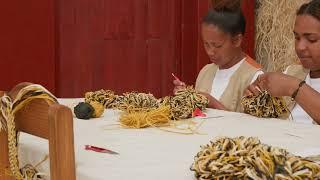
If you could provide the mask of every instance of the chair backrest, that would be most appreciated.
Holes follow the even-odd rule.
[[[67,179],[74,180],[76,179],[75,164],[74,145],[73,122],[73,118],[71,110],[67,107],[56,103],[51,103],[43,99],[35,99],[31,101],[23,108],[16,113],[15,120],[17,131],[23,132],[47,139],[49,143],[50,171],[50,176],[52,180],[56,180]],[[7,132],[0,132],[0,165],[9,167],[8,156],[8,149]],[[13,98],[21,88],[22,88],[29,84],[19,84],[8,93]],[[0,179],[9,180],[15,179],[14,177],[6,176],[4,177],[0,176]]]

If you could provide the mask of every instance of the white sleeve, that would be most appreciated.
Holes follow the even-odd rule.
[[[260,70],[256,72],[253,77],[250,84],[251,84],[257,79],[259,75],[263,74],[265,73],[261,70]]]

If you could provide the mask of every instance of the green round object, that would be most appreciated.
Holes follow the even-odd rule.
[[[80,102],[77,106],[74,107],[74,113],[78,119],[89,119],[93,117],[94,109],[89,103],[84,102]]]

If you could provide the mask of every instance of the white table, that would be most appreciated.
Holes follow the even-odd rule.
[[[263,143],[284,148],[293,153],[299,155],[305,155],[320,154],[320,127],[316,125],[296,124],[289,121],[274,119],[260,119],[244,114],[221,111],[209,109],[207,112],[208,116],[224,116],[219,118],[206,119],[198,131],[206,135],[184,135],[161,131],[155,128],[137,129],[125,129],[111,125],[118,124],[118,111],[109,110],[105,111],[104,116],[98,119],[84,120],[74,119],[75,151],[77,179],[82,180],[87,180],[91,179],[98,180],[114,180],[137,179],[182,180],[195,179],[194,174],[189,168],[193,162],[193,158],[200,149],[200,145],[209,143],[209,141],[221,136],[228,136],[232,137],[241,136],[254,136],[259,138]],[[20,165],[27,163],[36,164],[48,153],[48,141],[25,134],[21,134],[19,147]],[[94,145],[107,148],[120,153],[120,155],[113,155],[83,150],[86,144]],[[49,174],[49,160],[39,166],[39,171]],[[73,105],[80,99],[61,99],[60,102],[69,106]],[[203,119],[196,119],[194,121],[201,122]]]

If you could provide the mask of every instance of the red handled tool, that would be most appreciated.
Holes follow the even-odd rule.
[[[90,145],[85,145],[85,150],[89,150],[102,153],[116,154],[120,154],[116,152],[108,149],[98,147]]]
[[[181,81],[173,72],[172,75],[175,79],[176,80],[180,81],[181,83]]]

